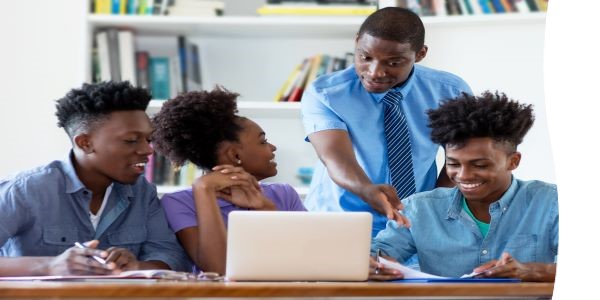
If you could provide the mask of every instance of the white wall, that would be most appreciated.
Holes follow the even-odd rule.
[[[51,160],[64,157],[69,148],[69,142],[62,130],[57,128],[54,113],[54,101],[64,95],[70,88],[80,85],[83,77],[81,65],[83,52],[82,32],[85,1],[76,0],[20,0],[18,1],[2,1],[0,12],[0,80],[0,128],[2,144],[0,152],[0,179],[19,170],[33,167]]]

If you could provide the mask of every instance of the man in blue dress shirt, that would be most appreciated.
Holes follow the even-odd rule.
[[[103,274],[113,274],[125,270],[148,269],[168,269],[185,270],[189,264],[188,259],[169,228],[154,187],[142,175],[149,156],[153,151],[150,145],[151,124],[145,110],[151,98],[146,90],[133,87],[127,82],[106,82],[97,84],[84,84],[81,89],[73,89],[56,103],[58,126],[64,128],[72,143],[72,150],[64,161],[54,161],[44,166],[20,173],[11,178],[0,180],[0,276]],[[81,241],[86,247],[78,248],[73,245]]]
[[[384,97],[393,91],[402,98],[400,104],[405,116],[410,136],[410,147],[415,192],[431,190],[437,186],[449,184],[444,171],[439,178],[435,159],[439,146],[431,142],[426,124],[426,110],[439,107],[440,101],[456,97],[462,92],[471,92],[470,87],[460,78],[455,75],[414,64],[425,58],[428,48],[424,43],[425,29],[419,17],[408,9],[389,7],[377,11],[368,17],[361,26],[355,41],[355,64],[344,70],[319,77],[306,90],[301,101],[302,119],[307,137],[315,149],[320,159],[314,173],[309,193],[304,203],[309,210],[341,211],[369,211],[374,215],[373,234],[383,229],[388,219],[393,219],[402,224],[406,222],[398,211],[401,206],[396,190],[390,183],[389,159],[384,128]]]
[[[421,271],[441,276],[456,277],[473,272],[483,272],[480,277],[505,277],[518,278],[524,281],[554,281],[558,243],[558,209],[557,190],[555,185],[539,181],[523,181],[513,177],[511,172],[519,166],[521,155],[516,149],[534,121],[531,105],[525,105],[509,99],[503,94],[487,92],[477,98],[466,94],[429,112],[432,141],[444,146],[446,153],[446,172],[456,188],[439,188],[426,192],[418,193],[403,200],[405,214],[411,221],[411,228],[400,227],[394,222],[388,222],[387,227],[373,239],[372,252],[382,251],[390,258],[402,263],[417,252]],[[383,280],[402,278],[403,274],[397,271],[385,268],[371,257],[370,279]]]

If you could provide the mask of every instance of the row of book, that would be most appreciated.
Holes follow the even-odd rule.
[[[159,15],[182,16],[219,16],[224,14],[225,4],[224,0],[94,0],[91,9],[92,13],[98,14],[135,15]]]
[[[156,151],[155,153],[151,155],[145,169],[144,175],[147,180],[157,185],[172,186],[182,186],[187,187],[191,186],[195,178],[203,175],[203,170],[191,163],[187,163],[180,168],[174,168],[171,163],[166,157]]]
[[[173,46],[173,52],[179,55],[170,57],[164,56],[151,56],[149,52],[135,48],[134,34],[130,31],[111,28],[95,33],[95,45],[92,56],[92,78],[94,82],[107,81],[128,81],[135,85],[150,90],[154,99],[168,99],[186,91],[198,90],[202,88],[202,82],[200,66],[199,49],[197,45],[189,42],[184,36],[177,36],[177,44]]]
[[[304,90],[316,78],[321,75],[341,70],[352,64],[354,57],[353,53],[347,53],[343,58],[331,56],[326,54],[319,54],[305,59],[295,67],[279,90],[274,98],[274,101],[279,102],[296,102],[300,101]]]
[[[503,13],[526,13],[542,11],[547,11],[548,4],[548,0],[379,0],[379,7],[390,6],[394,6],[407,8],[422,16],[469,15],[492,14]]]
[[[548,3],[549,0],[387,0],[371,1],[349,0],[303,0],[299,1],[291,0],[268,0],[267,4],[257,9],[258,14],[264,16],[291,15],[314,15],[363,16],[369,15],[380,8],[391,6],[407,8],[422,16],[470,15],[505,13],[525,13],[541,11],[547,11]]]

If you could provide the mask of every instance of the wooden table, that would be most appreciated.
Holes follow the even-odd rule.
[[[117,282],[0,282],[0,298],[96,298],[132,298],[136,297],[143,298],[151,297],[162,298],[179,297],[183,298],[210,297],[218,298],[223,297],[341,297],[374,297],[413,298],[417,297],[438,299],[442,298],[461,299],[475,298],[479,299],[512,298],[549,299],[552,295],[554,284],[550,283],[397,283],[362,282],[356,283],[310,282],[165,282],[125,281]]]

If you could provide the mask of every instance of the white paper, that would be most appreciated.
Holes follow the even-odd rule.
[[[393,262],[382,257],[379,257],[378,260],[382,264],[387,268],[398,270],[404,275],[404,279],[411,279],[432,278],[445,279],[449,277],[444,277],[438,276],[423,272],[412,269],[401,264],[397,262]]]

